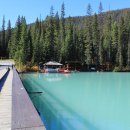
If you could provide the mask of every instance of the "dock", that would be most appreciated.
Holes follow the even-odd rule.
[[[2,86],[2,90],[0,94],[0,130],[11,130],[11,114],[12,102],[11,104],[12,100],[12,81],[13,73],[11,70],[6,80],[6,83],[5,81],[3,88]],[[3,77],[7,71],[5,68],[4,70],[0,70],[1,77]]]
[[[10,70],[8,73],[8,69],[3,67],[2,70],[0,66],[0,80],[5,80],[3,81],[2,88],[0,94],[0,130],[46,130],[42,121],[38,113],[26,91],[16,70],[14,67],[13,70],[10,66]],[[4,76],[4,79],[3,78]]]

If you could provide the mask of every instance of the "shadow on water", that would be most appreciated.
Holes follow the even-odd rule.
[[[10,70],[8,70],[5,75],[4,75],[0,81],[0,93],[1,91],[3,86],[8,76]]]
[[[79,113],[75,112],[70,108],[62,102],[63,101],[59,99],[45,88],[44,87],[44,92],[46,92],[47,95],[51,97],[52,100],[53,98],[53,102],[56,102],[59,107],[60,105],[61,110],[67,109],[67,113],[64,114],[66,114],[68,113],[70,115],[71,115],[73,122],[74,120],[73,125],[71,124],[70,120],[66,119],[64,119],[64,115],[62,117],[62,113],[58,113],[57,112],[54,107],[52,102],[52,104],[51,105],[50,101],[47,101],[43,98],[45,97],[41,95],[40,96],[36,95],[36,97],[32,99],[33,102],[41,117],[46,126],[47,130],[52,130],[52,126],[53,128],[53,130],[57,130],[58,127],[58,130],[72,130],[76,129],[74,130],[79,130],[79,128],[75,128],[77,124],[75,123],[79,123],[79,125],[85,129],[90,130],[99,130],[99,129],[95,127],[92,123],[85,119],[81,116],[80,115]],[[56,127],[58,126],[54,123],[54,120],[58,114],[59,114],[60,118],[58,122],[61,122],[62,123],[61,126]],[[37,82],[35,82],[35,86],[36,84],[39,88],[41,85],[41,84]],[[50,119],[50,116],[45,112],[51,113],[51,117]],[[51,118],[52,118],[52,122],[51,119]],[[63,129],[61,128],[64,127]],[[44,93],[42,94],[44,95]],[[52,117],[54,117],[53,119]],[[26,88],[26,85],[25,86]],[[65,128],[66,126],[66,129]]]

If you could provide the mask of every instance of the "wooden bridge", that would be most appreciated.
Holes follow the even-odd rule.
[[[8,69],[7,67],[0,67],[0,85],[1,89],[0,96],[0,130],[45,130],[45,128],[41,120],[39,115],[31,101],[23,85],[15,68],[11,69],[13,68]]]

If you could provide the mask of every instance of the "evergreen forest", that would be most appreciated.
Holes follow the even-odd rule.
[[[7,58],[14,59],[18,63],[25,65],[29,64],[33,65],[37,65],[41,62],[45,63],[50,60],[60,62],[64,64],[67,61],[78,61],[83,64],[92,65],[90,64],[99,65],[103,65],[110,64],[114,66],[120,67],[130,67],[130,9],[126,9],[104,12],[103,13],[103,8],[102,3],[99,4],[99,8],[97,14],[93,12],[92,6],[88,3],[86,11],[86,16],[68,17],[65,16],[65,6],[64,2],[61,6],[61,12],[55,12],[53,6],[50,9],[50,13],[45,20],[41,20],[41,18],[36,19],[35,23],[29,24],[26,23],[26,18],[23,16],[18,16],[15,27],[11,28],[11,22],[9,19],[8,24],[6,29],[5,25],[5,17],[3,17],[3,21],[2,26],[0,33],[0,58]]]

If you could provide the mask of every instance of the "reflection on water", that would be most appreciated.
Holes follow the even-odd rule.
[[[130,80],[130,73],[79,73],[66,75],[60,74],[38,74],[24,74],[21,76],[25,87],[26,87],[27,91],[32,92],[40,91],[44,93],[35,95],[31,94],[30,96],[42,119],[45,125],[47,130],[130,130],[130,88],[129,84]]]
[[[48,73],[46,73],[44,77],[44,81],[45,80],[49,82],[53,82],[60,81],[62,80],[62,77],[57,74],[54,75],[56,76],[51,75]]]

